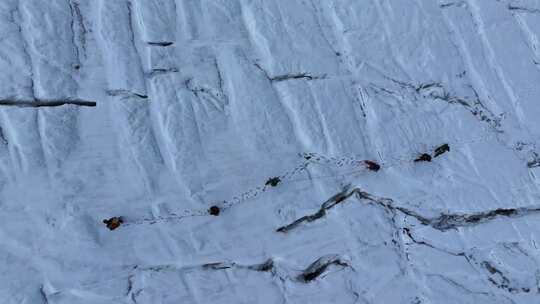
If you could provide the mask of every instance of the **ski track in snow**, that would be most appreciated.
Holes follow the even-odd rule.
[[[462,0],[365,1],[163,0],[5,0],[0,2],[0,213],[0,296],[3,303],[414,303],[535,303],[540,292],[539,190],[540,146],[540,0]],[[427,162],[413,162],[423,153],[434,155],[434,149],[447,142],[451,150]],[[120,215],[126,220],[117,230],[108,231],[101,220]],[[377,172],[368,170],[365,160],[375,161],[382,167]],[[208,208],[219,205],[220,216],[209,215]]]

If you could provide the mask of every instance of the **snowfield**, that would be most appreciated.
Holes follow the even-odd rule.
[[[0,303],[13,304],[331,303],[461,303],[540,303],[540,0],[9,0],[0,0]],[[122,216],[119,228],[109,230],[102,220]]]

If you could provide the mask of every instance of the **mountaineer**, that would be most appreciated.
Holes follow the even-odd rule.
[[[369,160],[364,160],[363,162],[366,166],[367,169],[373,171],[377,172],[381,168],[379,164],[373,161]]]
[[[265,184],[265,186],[269,186],[276,187],[281,181],[282,180],[278,177],[274,177],[269,179],[268,179]]]
[[[208,210],[208,212],[210,215],[217,216],[220,214],[220,208],[218,206],[214,205],[215,206],[211,206]]]
[[[431,155],[427,154],[428,153],[424,153],[419,156],[419,157],[414,160],[414,162],[418,162],[423,161],[431,162],[432,158]]]
[[[110,231],[114,230],[120,226],[124,221],[122,217],[112,217],[108,219],[104,219],[103,222]]]
[[[446,152],[449,152],[450,150],[450,148],[448,144],[444,144],[438,147],[434,150],[434,156],[432,157],[437,157]]]

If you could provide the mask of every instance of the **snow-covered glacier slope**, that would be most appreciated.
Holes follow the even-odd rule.
[[[156,303],[540,303],[540,0],[1,0],[0,5],[0,303]],[[110,232],[101,220],[122,215],[124,224]],[[365,159],[379,163],[380,170],[369,170]],[[207,209],[214,205],[220,208],[219,216],[210,215]],[[433,160],[413,162],[424,152]]]

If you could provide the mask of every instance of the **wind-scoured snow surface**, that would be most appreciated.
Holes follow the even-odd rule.
[[[138,303],[539,303],[540,287],[540,1],[536,0],[69,0],[1,0],[0,9],[0,302],[9,304]],[[435,149],[446,142],[451,150],[426,162],[412,162],[422,153],[434,154]],[[124,224],[110,232],[101,220],[122,215]],[[379,162],[380,171],[368,171],[363,160]],[[221,208],[219,216],[208,215],[207,209],[214,204]]]

